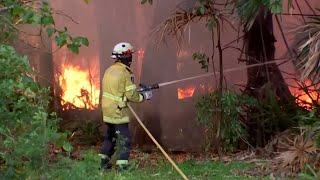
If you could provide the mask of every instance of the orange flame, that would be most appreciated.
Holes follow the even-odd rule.
[[[136,52],[138,52],[138,56],[136,64],[135,68],[136,66],[135,73],[136,71],[136,76],[135,78],[137,82],[139,82],[141,78],[142,67],[145,51],[142,49],[140,49]]]
[[[214,87],[212,85],[208,84],[200,84],[199,87],[201,93],[209,93],[214,91]]]
[[[303,106],[307,108],[308,109],[313,109],[313,100],[316,100],[318,95],[318,93],[316,92],[309,92],[308,94],[304,93],[305,94],[298,94],[295,96],[299,98],[297,98],[297,103],[301,106]]]
[[[180,100],[188,98],[193,97],[194,92],[195,90],[195,86],[189,86],[191,87],[183,88],[179,88],[177,89],[178,95],[178,99]]]
[[[143,51],[145,50],[139,49],[138,52],[138,56],[142,56],[143,57],[145,52]]]
[[[62,100],[61,105],[66,107],[62,109],[65,110],[70,109],[70,103],[73,107],[80,108],[89,109],[93,109],[97,107],[99,103],[99,95],[100,91],[98,87],[94,83],[90,77],[90,73],[83,70],[82,71],[79,67],[75,67],[70,65],[62,65],[62,70],[63,70],[62,74],[58,78],[59,85],[62,90]]]
[[[307,93],[303,90],[300,88],[290,88],[292,95],[296,97],[296,103],[300,106],[305,108],[309,110],[312,110],[314,105],[314,101],[319,101],[318,97],[319,98],[320,97],[319,94],[311,84],[312,84],[311,81],[307,81],[304,83],[307,87],[308,85],[308,91]]]
[[[190,56],[190,51],[186,50],[181,50],[176,53],[177,58],[185,58]]]

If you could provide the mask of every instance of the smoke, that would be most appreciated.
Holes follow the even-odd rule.
[[[178,53],[175,39],[168,37],[165,45],[163,42],[157,50],[154,40],[150,38],[150,32],[154,28],[178,8],[189,10],[196,4],[197,0],[156,0],[153,5],[141,5],[139,0],[121,0],[113,1],[99,0],[93,1],[88,5],[78,0],[52,0],[53,8],[60,9],[80,23],[76,24],[66,17],[57,17],[57,26],[68,26],[73,35],[87,36],[90,41],[90,47],[81,48],[80,55],[75,56],[63,50],[54,55],[54,63],[69,63],[79,66],[84,69],[90,69],[88,64],[95,64],[102,79],[104,71],[114,62],[109,58],[115,44],[125,41],[132,43],[140,53],[135,54],[132,68],[136,76],[136,84],[142,82],[146,84],[160,83],[195,76],[205,73],[197,62],[193,61],[192,56],[194,52],[203,52],[211,56],[213,46],[210,40],[212,34],[206,28],[204,22],[189,25],[184,33],[186,38],[181,43],[180,55]],[[201,143],[201,128],[196,124],[194,103],[195,97],[201,94],[201,88],[205,84],[211,87],[216,86],[213,77],[208,77],[161,88],[155,91],[153,100],[134,106],[139,116],[143,119],[147,126],[159,141],[172,150],[199,150]],[[238,60],[240,52],[232,48],[224,50],[224,69],[239,67]],[[235,84],[246,81],[246,70],[229,73],[225,77],[229,89]],[[226,23],[223,30],[222,39],[222,47],[238,38],[238,34]],[[132,118],[134,137],[137,143],[144,143],[149,140]],[[178,88],[183,89],[195,85],[195,91],[192,98],[178,100]],[[281,38],[281,34],[276,30],[277,45],[277,57],[282,56],[287,52]],[[283,23],[294,21],[294,17],[283,17]],[[237,48],[242,48],[242,41],[231,45]],[[218,58],[216,54],[214,61],[217,67]],[[312,4],[317,6],[317,0],[313,0]],[[288,71],[293,71],[291,67],[286,67]],[[302,8],[307,11],[307,5]],[[209,71],[212,72],[212,66]]]

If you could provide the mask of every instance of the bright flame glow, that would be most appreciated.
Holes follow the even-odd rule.
[[[177,58],[186,58],[190,56],[190,51],[186,50],[181,50],[176,53]]]
[[[292,95],[296,97],[296,103],[300,106],[310,110],[312,110],[314,105],[313,102],[319,100],[318,98],[319,94],[315,89],[314,86],[311,86],[311,81],[308,81],[305,83],[304,84],[309,87],[308,88],[309,90],[307,94],[304,90],[303,90],[300,88],[290,88]]]
[[[178,99],[180,100],[188,98],[193,97],[194,92],[195,90],[195,86],[189,86],[191,87],[183,88],[179,88],[177,89],[178,95]]]
[[[82,70],[78,67],[61,65],[61,68],[63,72],[58,78],[59,82],[59,85],[62,90],[62,97],[61,95],[62,100],[61,105],[67,107],[62,109],[65,110],[69,109],[73,106],[77,108],[92,109],[96,108],[99,103],[99,95],[100,91],[98,87],[94,83],[90,76],[89,72]],[[72,105],[71,107],[68,105]]]
[[[199,87],[201,93],[209,93],[214,91],[214,89],[212,85],[208,84],[200,84]]]
[[[140,49],[137,51],[138,53],[137,52],[138,56],[137,61],[138,62],[134,63],[136,68],[135,71],[136,75],[135,78],[137,82],[140,82],[141,76],[142,68],[144,57],[145,51],[143,49]]]
[[[138,55],[140,56],[144,56],[144,52],[145,54],[144,50],[140,49],[138,51]]]

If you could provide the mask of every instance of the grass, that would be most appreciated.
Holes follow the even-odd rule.
[[[188,161],[178,164],[182,171],[191,179],[208,179],[212,180],[217,179],[217,180],[224,179],[236,179],[243,180],[251,178],[241,177],[234,175],[232,171],[237,170],[243,169],[250,168],[250,165],[244,162],[234,162],[227,165],[221,162],[217,161],[206,161],[202,162],[192,161]],[[159,166],[155,168],[135,169],[129,173],[121,174],[110,174],[105,177],[112,179],[117,179],[115,178],[126,179],[139,180],[143,179],[147,180],[152,178],[153,180],[172,179],[181,179],[178,173],[167,163],[164,163],[159,165]]]
[[[82,160],[76,161],[62,157],[58,162],[53,164],[47,169],[43,170],[42,173],[37,172],[29,174],[30,179],[62,179],[79,180],[83,179],[102,180],[161,180],[169,180],[182,179],[172,166],[167,162],[159,159],[158,164],[148,164],[141,167],[140,161],[131,161],[131,167],[129,171],[125,173],[118,173],[115,169],[108,172],[102,172],[98,170],[99,166],[100,160],[96,153],[92,151],[82,154]],[[238,180],[255,179],[255,178],[236,176],[235,171],[239,170],[250,169],[253,165],[240,161],[236,161],[226,164],[220,161],[201,161],[189,160],[178,164],[182,171],[187,175],[190,180],[197,179],[203,180],[208,179],[212,180],[219,179],[236,179]],[[35,174],[40,174],[40,178]]]

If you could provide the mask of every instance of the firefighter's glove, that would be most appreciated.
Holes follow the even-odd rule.
[[[142,96],[143,96],[144,100],[150,100],[153,95],[152,91],[150,89],[149,91],[145,91],[141,92]]]

